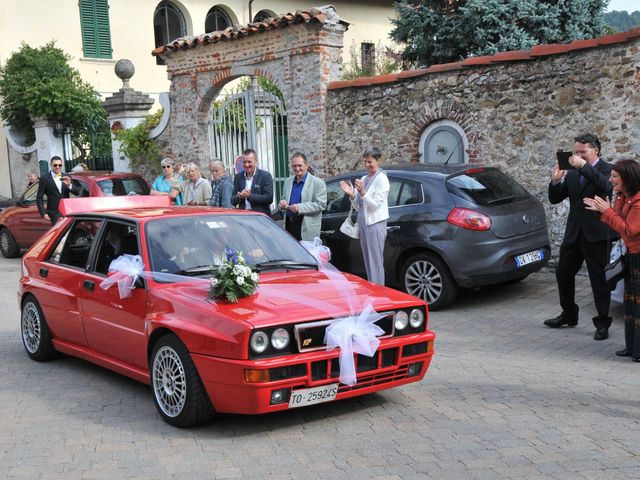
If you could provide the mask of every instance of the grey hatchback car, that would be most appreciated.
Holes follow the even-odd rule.
[[[383,168],[390,180],[388,231],[384,255],[386,284],[421,298],[429,304],[431,310],[443,309],[455,299],[459,288],[477,288],[491,284],[520,281],[546,264],[550,256],[550,245],[545,214],[542,204],[513,179],[494,167],[484,167],[408,164]],[[365,172],[349,172],[327,180],[327,207],[323,214],[321,238],[331,248],[333,265],[342,270],[366,277],[360,243],[339,232],[349,210],[349,200],[339,187],[340,180],[351,181],[362,176]]]

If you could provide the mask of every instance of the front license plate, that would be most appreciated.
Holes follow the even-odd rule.
[[[515,261],[518,268],[534,262],[542,260],[544,257],[543,250],[535,250],[515,257]]]
[[[295,408],[320,403],[330,401],[335,399],[338,391],[338,383],[305,389],[294,390],[291,393],[289,404],[289,408]]]

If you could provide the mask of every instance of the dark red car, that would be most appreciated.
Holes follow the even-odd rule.
[[[215,413],[258,414],[290,409],[367,394],[418,381],[424,377],[432,358],[435,334],[427,329],[428,313],[424,300],[368,282],[356,276],[333,271],[265,215],[256,212],[206,207],[170,207],[168,197],[150,197],[101,199],[63,200],[61,211],[71,202],[82,204],[56,224],[23,256],[18,298],[21,311],[21,337],[28,356],[37,361],[51,360],[59,353],[76,356],[150,385],[155,404],[163,419],[174,426],[187,426],[209,420]],[[217,251],[244,257],[253,282],[259,279],[257,289],[235,303],[208,297],[225,264],[217,262]],[[143,275],[126,279],[127,297],[116,285],[105,289],[105,280],[115,275],[110,266],[129,259],[136,261]],[[334,331],[346,332],[336,349],[328,348],[327,339]],[[356,339],[376,346],[366,353],[352,347]]]
[[[15,204],[0,211],[0,252],[6,258],[14,258],[19,256],[21,249],[28,248],[51,227],[50,222],[40,217],[36,204],[36,198],[38,190],[38,182],[29,187]],[[105,172],[83,172],[66,174],[80,193],[79,197],[94,197],[136,195],[149,195],[150,191],[148,184],[140,175],[129,173]]]

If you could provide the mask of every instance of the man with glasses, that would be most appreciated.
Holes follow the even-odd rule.
[[[257,155],[254,149],[246,149],[243,153],[243,164],[244,172],[234,177],[234,194],[231,201],[233,205],[244,210],[251,210],[264,213],[270,216],[270,205],[273,200],[273,178],[269,172],[257,168]]]
[[[313,241],[315,237],[320,237],[322,213],[326,207],[327,197],[325,181],[309,173],[309,166],[306,156],[300,152],[295,152],[291,158],[290,165],[293,175],[285,180],[283,188],[283,196],[279,203],[279,209],[284,212],[285,229],[298,240]]]
[[[41,217],[50,221],[53,226],[61,216],[59,209],[59,203],[62,198],[69,198],[70,192],[76,195],[80,194],[79,189],[71,186],[70,178],[62,175],[62,159],[58,156],[52,156],[50,163],[51,169],[49,173],[41,177],[39,181],[38,191],[36,201],[39,212]],[[44,199],[45,195],[47,199],[47,208],[44,207]]]
[[[597,196],[602,198],[611,197],[612,185],[609,181],[612,165],[600,158],[600,141],[595,134],[587,133],[575,137],[575,153],[569,158],[570,170],[561,170],[558,164],[554,166],[548,190],[550,204],[558,204],[569,198],[569,212],[563,241],[560,249],[556,275],[562,312],[559,316],[544,321],[545,325],[552,328],[577,326],[579,308],[575,301],[575,276],[584,262],[586,262],[596,309],[598,314],[593,320],[596,329],[594,340],[603,340],[609,337],[608,331],[613,319],[608,315],[610,302],[610,290],[606,281],[604,269],[609,257],[609,243],[614,234],[605,223],[601,222],[599,214],[585,209],[584,198]]]

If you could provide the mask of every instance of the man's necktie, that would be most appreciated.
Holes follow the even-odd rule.
[[[581,187],[585,185],[586,179],[581,173],[579,177],[579,182]]]

